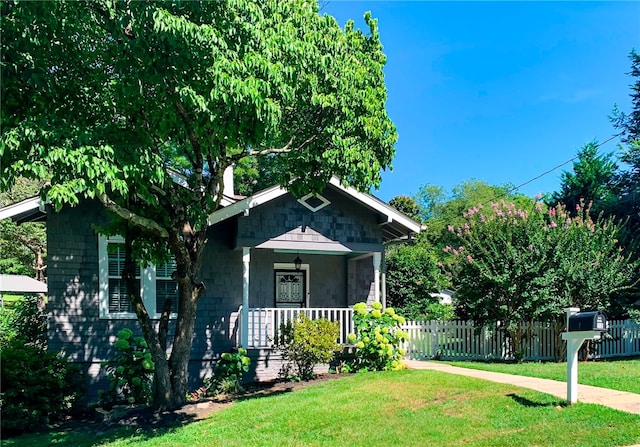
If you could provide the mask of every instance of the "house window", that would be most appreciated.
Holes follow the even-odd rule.
[[[124,243],[107,242],[108,270],[108,310],[110,314],[129,313],[133,313],[130,302],[126,290],[126,285],[122,278],[121,272],[124,268],[125,256],[125,248]],[[137,265],[135,274],[138,287],[140,287],[140,269]]]
[[[125,284],[121,277],[125,258],[125,248],[124,239],[118,236],[110,237],[99,235],[98,240],[100,288],[100,318],[119,319],[133,319],[137,318],[131,306]],[[161,266],[150,265],[144,268],[137,265],[135,275],[140,288],[140,295],[151,318],[159,318],[167,298],[172,298],[171,317],[175,319],[178,295],[176,282],[171,279],[171,275],[175,268],[175,262],[171,261]]]
[[[156,268],[156,309],[159,314],[163,311],[166,299],[171,299],[171,313],[174,314],[177,312],[178,293],[177,283],[171,278],[172,274],[176,269],[176,264],[174,260],[172,260],[167,263]]]

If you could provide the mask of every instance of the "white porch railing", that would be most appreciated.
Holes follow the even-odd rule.
[[[248,332],[248,345],[246,348],[272,348],[279,329],[282,324],[295,319],[299,315],[303,314],[312,320],[323,318],[330,321],[339,322],[340,328],[338,343],[343,344],[347,344],[347,337],[349,333],[353,332],[353,309],[349,308],[250,308],[248,312],[248,320],[246,329]],[[245,330],[244,323],[241,318],[237,318],[239,326],[237,344],[240,345],[242,331]],[[242,309],[239,309],[238,316],[242,315]]]

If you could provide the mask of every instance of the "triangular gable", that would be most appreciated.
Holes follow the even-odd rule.
[[[317,252],[326,253],[330,252],[343,253],[349,253],[353,251],[344,245],[325,236],[319,232],[308,226],[304,227],[300,226],[296,228],[266,241],[256,246],[256,248],[265,248],[287,250],[296,250],[308,252]]]
[[[408,235],[412,233],[419,233],[422,229],[422,225],[380,200],[369,194],[360,192],[351,187],[343,186],[338,178],[334,176],[329,183],[339,191],[357,201],[366,207],[380,214],[383,218],[381,225],[387,227],[385,239],[393,239]],[[219,210],[216,211],[209,216],[208,221],[209,225],[213,225],[238,215],[242,214],[247,215],[251,209],[260,206],[280,197],[287,194],[287,190],[279,186],[273,186]]]

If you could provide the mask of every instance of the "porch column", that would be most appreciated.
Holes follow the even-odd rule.
[[[387,305],[387,298],[386,275],[386,257],[382,257],[381,278],[381,303],[383,307],[383,309],[386,309]]]
[[[380,302],[380,282],[381,260],[381,252],[374,252],[373,255],[374,279],[374,302]]]
[[[250,261],[250,247],[243,247],[243,254],[242,258],[243,262],[243,284],[242,307],[242,312],[241,316],[242,320],[241,329],[241,346],[246,348],[248,344],[249,323],[248,319],[249,311],[249,283]]]
[[[383,271],[381,275],[381,302],[384,310],[387,306],[386,299],[386,272]]]

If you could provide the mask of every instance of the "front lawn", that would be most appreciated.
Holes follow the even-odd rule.
[[[578,366],[578,383],[640,394],[640,358],[628,360],[608,360],[580,362]],[[566,363],[554,363],[550,362],[542,363],[529,362],[517,364],[503,363],[469,362],[443,362],[454,366],[533,377],[566,381]]]
[[[463,444],[473,446],[503,446],[526,445],[551,446],[619,446],[640,443],[640,417],[599,406],[579,403],[566,408],[558,398],[522,388],[429,370],[406,370],[392,373],[361,373],[307,387],[297,391],[239,401],[205,420],[176,428],[140,430],[132,427],[98,432],[83,429],[26,436],[4,441],[3,446],[9,447],[18,446],[71,445],[79,447],[98,446],[336,446],[458,446]]]

